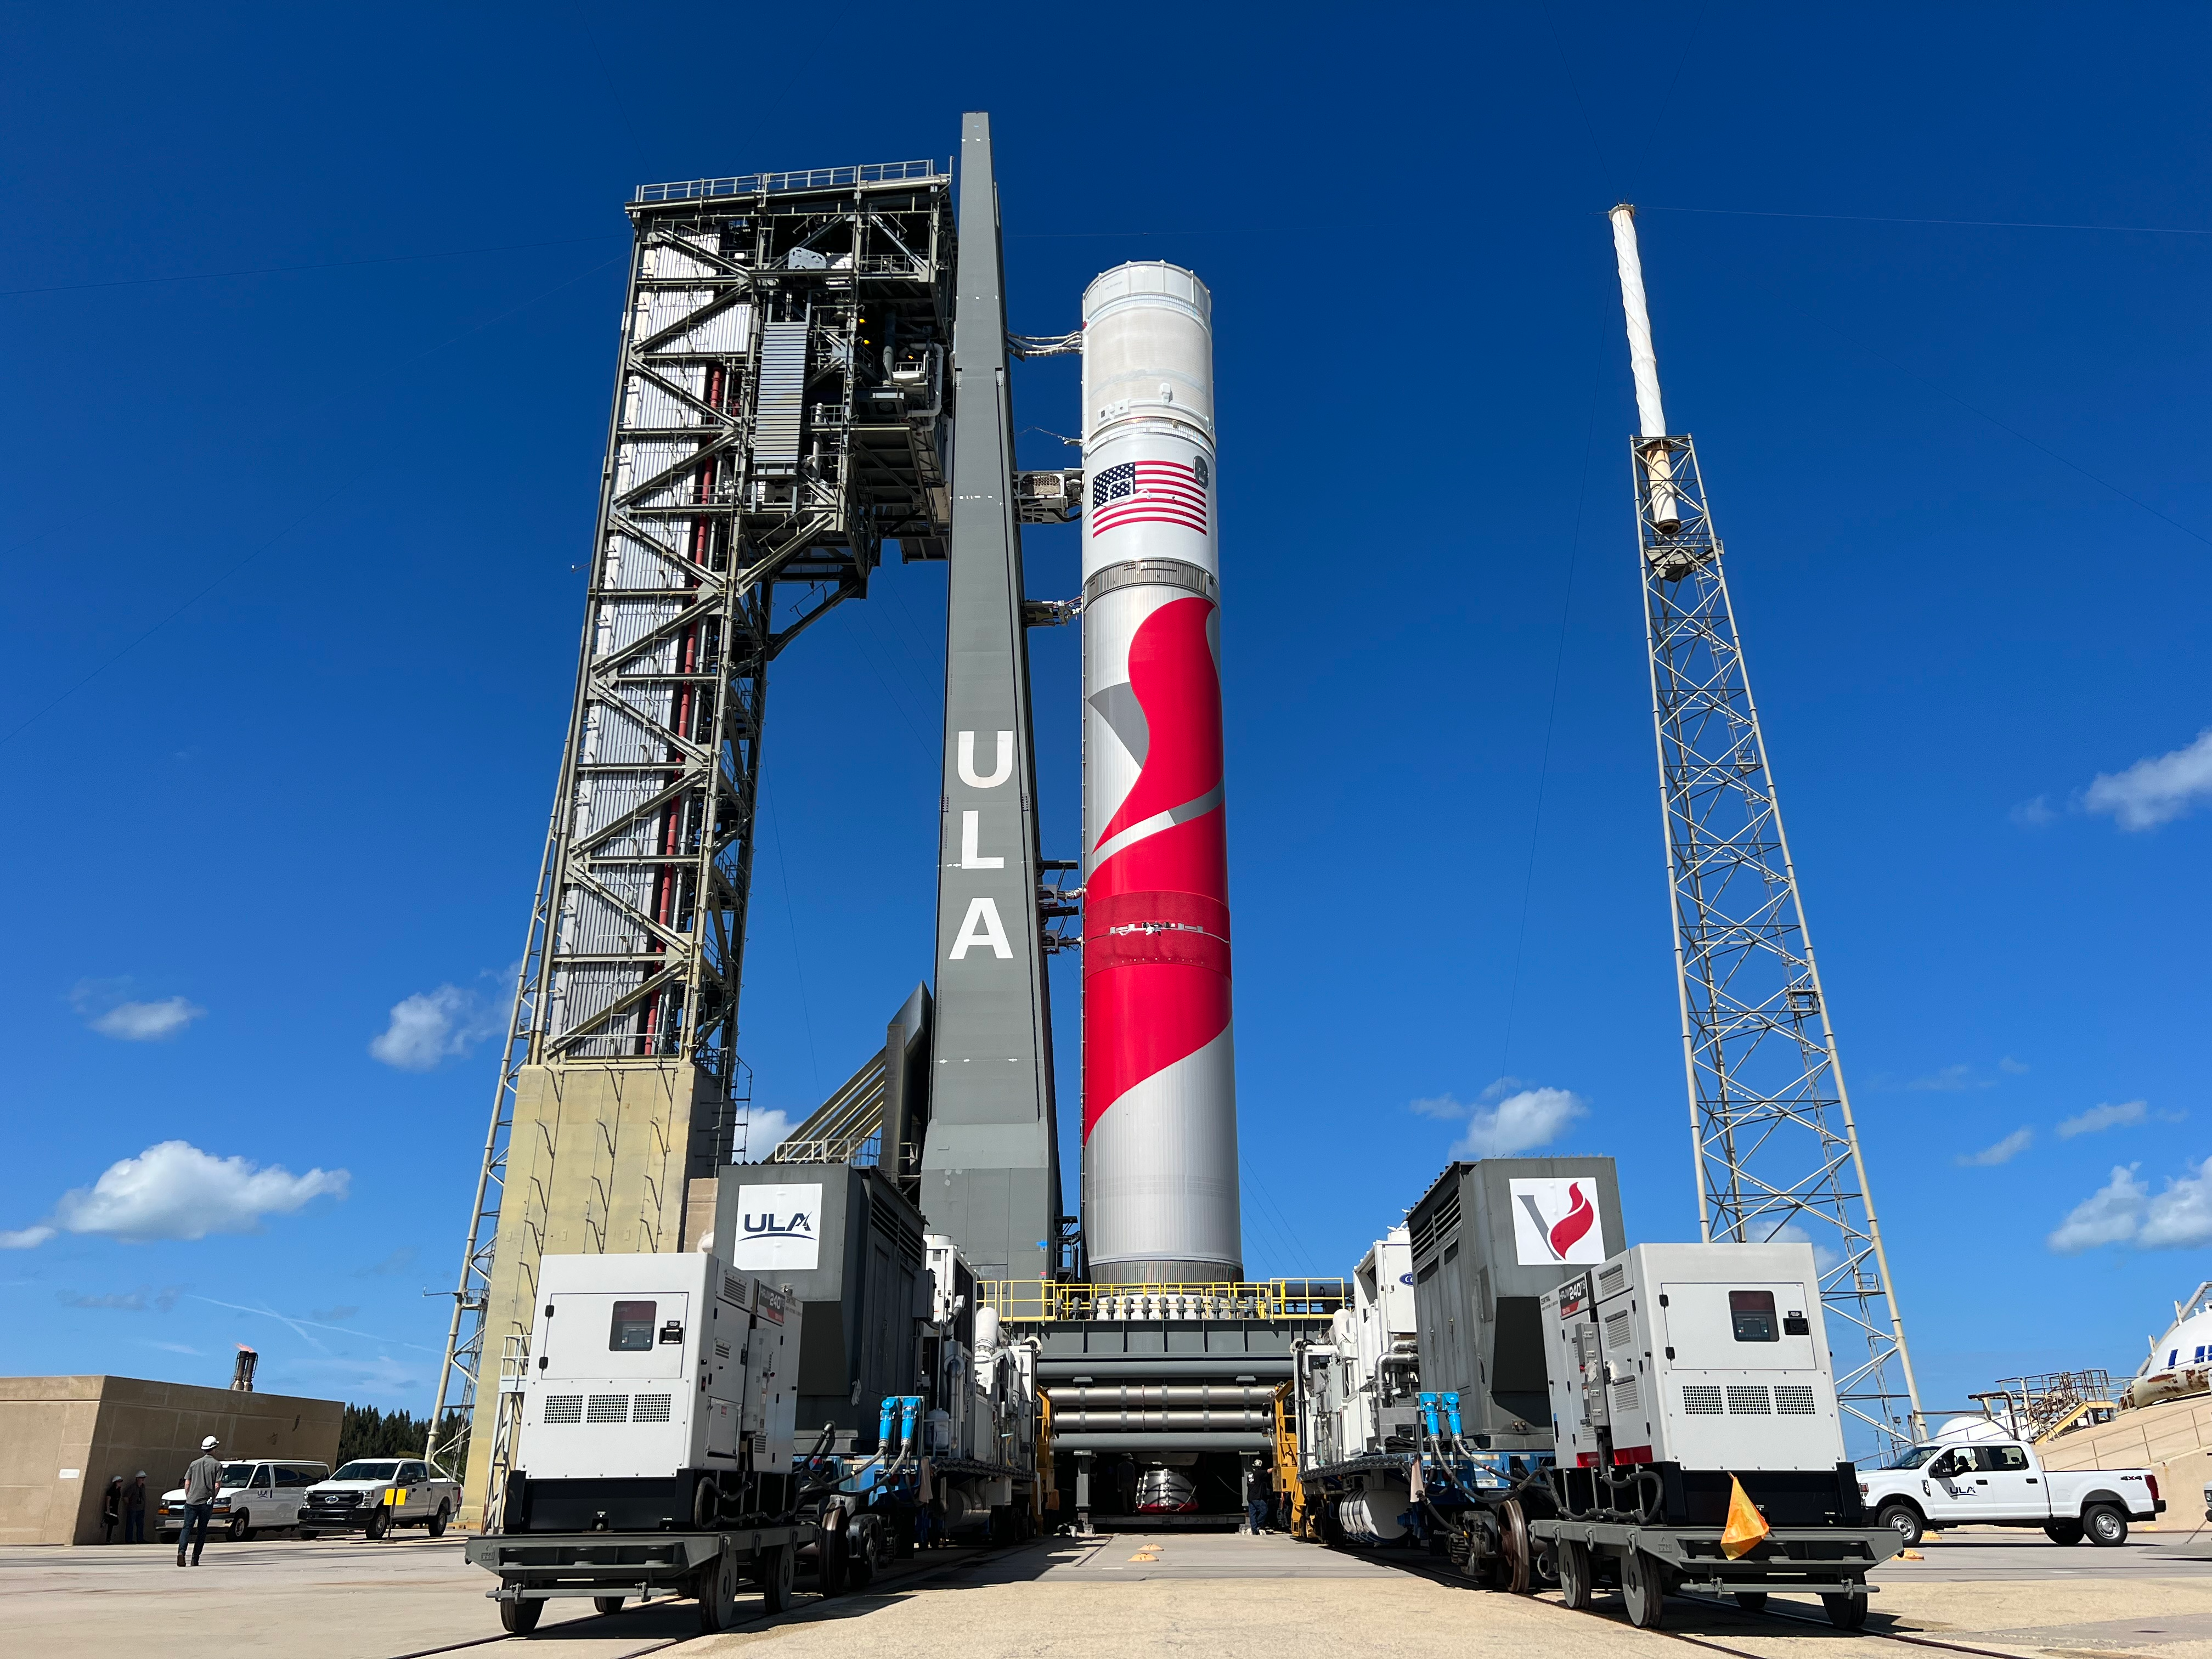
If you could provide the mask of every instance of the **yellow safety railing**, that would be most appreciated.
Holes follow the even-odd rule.
[[[1326,1317],[1350,1301],[1351,1285],[1346,1279],[1279,1279],[1265,1281],[1136,1285],[1096,1285],[1041,1280],[977,1280],[977,1306],[993,1309],[1003,1322],[1103,1321],[1135,1322],[1169,1322],[1224,1319],[1308,1319]]]

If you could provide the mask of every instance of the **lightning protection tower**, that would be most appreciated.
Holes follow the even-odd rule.
[[[1920,1429],[1917,1387],[1725,580],[1721,539],[1714,532],[1692,439],[1669,432],[1663,415],[1632,206],[1611,210],[1641,428],[1632,447],[1684,1054],[1690,1101],[1702,1237],[1717,1243],[1805,1239],[1816,1249],[1839,1401],[1858,1450],[1885,1450]]]
[[[834,605],[864,594],[887,541],[909,558],[944,558],[950,523],[948,365],[955,259],[948,166],[916,161],[644,185],[628,206],[635,234],[573,709],[433,1414],[430,1455],[450,1462],[468,1435],[463,1517],[473,1522],[502,1488],[508,1424],[487,1366],[520,1367],[544,1255],[677,1250],[696,1242],[689,1187],[728,1161],[744,1090],[735,1042],[769,662]]]

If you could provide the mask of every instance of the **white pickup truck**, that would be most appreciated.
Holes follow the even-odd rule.
[[[459,1504],[459,1485],[435,1467],[419,1460],[375,1458],[351,1461],[303,1493],[296,1517],[301,1537],[311,1538],[333,1532],[360,1531],[374,1540],[399,1527],[421,1527],[433,1538],[441,1537]]]
[[[1865,1508],[1880,1523],[1893,1527],[1911,1547],[1926,1530],[1960,1525],[2038,1526],[2056,1543],[2072,1545],[2087,1536],[2095,1545],[2112,1547],[2125,1542],[2130,1520],[2149,1521],[2166,1509],[2154,1474],[2146,1468],[2048,1471],[2028,1444],[2000,1441],[1970,1443],[1923,1443],[1911,1447],[1889,1468],[1861,1472],[1860,1488]]]

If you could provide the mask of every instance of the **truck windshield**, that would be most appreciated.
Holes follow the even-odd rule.
[[[334,1478],[341,1481],[364,1481],[392,1480],[398,1468],[396,1462],[369,1462],[356,1461],[343,1465]]]
[[[1908,1470],[1918,1468],[1942,1448],[1929,1444],[1908,1447],[1891,1463],[1882,1467],[1893,1470]]]

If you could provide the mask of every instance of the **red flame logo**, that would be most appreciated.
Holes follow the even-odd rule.
[[[1589,1232],[1595,1219],[1595,1209],[1577,1182],[1570,1186],[1570,1206],[1565,1215],[1550,1228],[1547,1242],[1556,1256],[1564,1261],[1569,1250]]]

